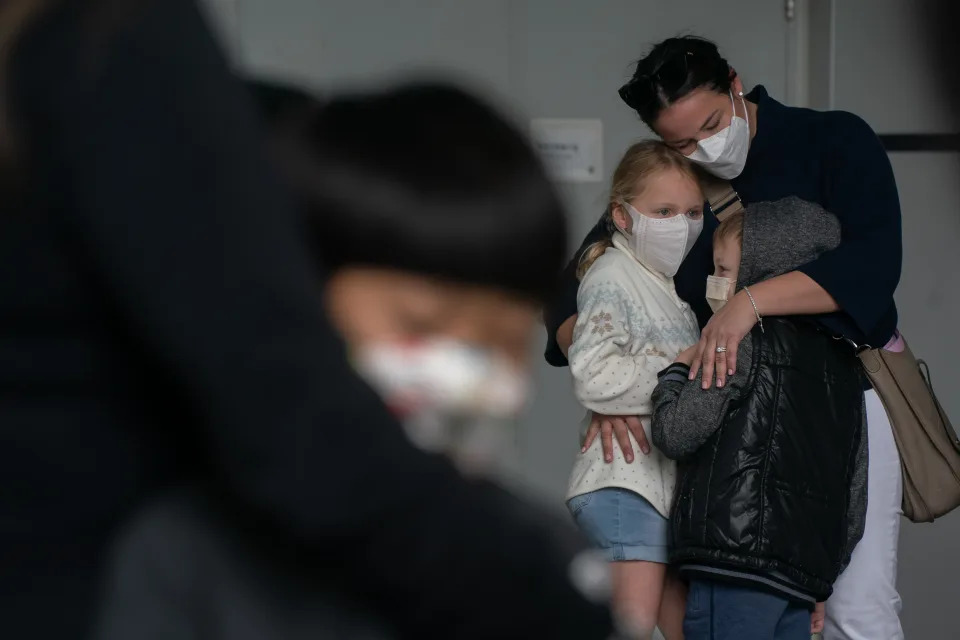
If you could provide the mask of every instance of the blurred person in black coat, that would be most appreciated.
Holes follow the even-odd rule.
[[[316,276],[290,204],[263,152],[255,114],[241,86],[233,80],[193,4],[184,0],[9,0],[0,6],[4,212],[0,213],[0,562],[0,629],[5,637],[78,638],[88,630],[108,545],[125,519],[161,488],[187,483],[211,487],[273,545],[309,550],[312,570],[326,572],[347,588],[362,591],[388,625],[411,637],[535,637],[603,638],[610,629],[609,614],[583,598],[567,578],[571,552],[504,504],[504,493],[487,483],[465,481],[448,461],[415,448],[377,397],[348,367],[342,345],[317,303]]]
[[[419,446],[449,457],[470,477],[494,478],[509,470],[517,420],[528,389],[532,341],[539,324],[539,308],[556,278],[547,255],[563,255],[565,219],[556,192],[525,138],[484,102],[451,84],[422,81],[380,91],[332,96],[322,105],[295,89],[257,83],[253,89],[271,126],[274,157],[299,200],[312,252],[324,276],[322,300],[359,373],[374,387]],[[147,507],[125,530],[111,558],[96,640],[199,638],[213,640],[350,638],[381,639],[396,636],[374,613],[392,607],[419,608],[420,602],[389,594],[385,605],[371,608],[365,587],[329,580],[331,571],[307,569],[318,557],[306,547],[289,547],[250,528],[243,513],[225,511],[223,503],[191,492],[175,492]],[[487,536],[505,535],[500,544],[510,548],[521,520],[533,529],[549,526],[558,544],[576,550],[576,535],[569,521],[503,494],[491,496],[501,514],[512,510],[513,530],[490,529]],[[432,612],[448,638],[463,634],[459,609]],[[605,561],[582,556],[573,569],[582,581],[607,573]],[[425,545],[427,554],[449,554],[450,547]],[[377,465],[380,461],[358,456],[354,465]],[[447,586],[469,596],[458,582]],[[601,598],[602,583],[590,590]],[[353,553],[347,539],[344,557]]]

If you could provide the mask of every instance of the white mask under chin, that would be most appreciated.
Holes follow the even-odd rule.
[[[686,157],[718,177],[728,180],[735,178],[741,174],[747,159],[750,143],[749,111],[743,98],[740,98],[744,108],[745,119],[735,114],[733,94],[731,90],[730,96],[731,100],[732,118],[729,126],[709,137],[697,143],[697,149]]]
[[[677,215],[667,218],[653,218],[642,214],[629,204],[624,204],[632,220],[632,228],[629,234],[624,232],[634,256],[647,267],[668,277],[673,277],[677,272],[681,264],[694,245],[703,228],[703,218],[694,219],[684,214]]]

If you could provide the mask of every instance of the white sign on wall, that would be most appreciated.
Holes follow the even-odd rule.
[[[598,119],[543,119],[531,119],[531,137],[534,145],[548,170],[556,180],[567,182],[603,182],[603,132],[602,121]]]

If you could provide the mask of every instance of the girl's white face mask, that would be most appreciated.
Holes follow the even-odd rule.
[[[735,178],[741,174],[746,162],[750,144],[749,112],[742,96],[741,101],[746,119],[735,114],[733,93],[730,91],[732,115],[731,124],[727,127],[707,138],[698,142],[696,150],[686,157],[711,173],[723,179],[729,180]]]
[[[684,214],[680,214],[667,218],[653,218],[642,214],[629,204],[624,203],[625,210],[629,213],[633,225],[630,233],[623,233],[628,238],[633,255],[645,266],[668,277],[673,277],[677,272],[681,264],[694,245],[703,228],[703,218],[694,219]]]

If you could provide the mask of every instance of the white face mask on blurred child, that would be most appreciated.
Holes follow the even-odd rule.
[[[629,204],[624,203],[625,210],[629,213],[632,223],[632,230],[624,233],[630,242],[631,249],[635,257],[647,267],[668,277],[673,277],[677,272],[681,264],[694,245],[703,228],[703,218],[695,219],[683,214],[665,218],[654,218],[642,214]]]
[[[387,405],[402,422],[411,440],[423,449],[449,455],[465,473],[484,473],[496,469],[512,448],[517,417],[525,405],[528,393],[528,378],[515,366],[493,353],[451,339],[434,339],[403,343],[381,343],[363,348],[356,354],[355,367],[381,396]]]

